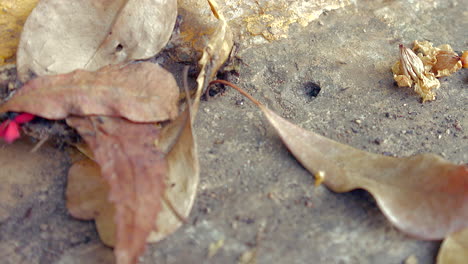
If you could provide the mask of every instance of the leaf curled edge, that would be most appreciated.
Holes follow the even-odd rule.
[[[70,115],[86,116],[91,115],[102,115],[123,117],[135,122],[157,122],[175,118],[178,114],[178,107],[179,89],[173,75],[158,65],[148,62],[135,64],[107,66],[95,72],[79,70],[66,74],[40,77],[26,83],[13,97],[0,107],[0,112],[10,111],[31,113],[49,119],[55,120],[64,119]]]

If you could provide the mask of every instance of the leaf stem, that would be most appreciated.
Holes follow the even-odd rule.
[[[263,107],[263,105],[258,101],[241,88],[234,84],[228,81],[224,80],[214,80],[210,82],[209,85],[210,86],[214,84],[218,84],[218,83],[229,86],[233,88],[246,97],[259,107]]]

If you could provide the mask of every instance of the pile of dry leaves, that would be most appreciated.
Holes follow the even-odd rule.
[[[120,0],[103,2],[94,0],[74,1],[64,5],[60,0],[22,1],[25,7],[17,16],[25,20],[24,29],[16,28],[3,58],[13,56],[17,38],[21,34],[16,56],[18,78],[24,85],[10,85],[4,95],[4,102],[0,107],[3,119],[0,129],[0,136],[10,143],[19,137],[21,126],[40,143],[54,137],[62,137],[66,143],[81,152],[73,156],[74,162],[69,171],[66,198],[70,214],[79,219],[94,219],[102,242],[115,248],[116,263],[137,263],[146,243],[159,241],[183,224],[194,202],[199,174],[196,144],[192,129],[201,94],[205,91],[218,70],[229,56],[233,44],[232,33],[214,1],[201,1],[213,14],[199,32],[185,32],[176,26],[177,12],[177,1]],[[390,221],[403,232],[422,239],[439,240],[446,238],[439,256],[439,263],[462,263],[449,261],[460,242],[467,239],[468,215],[468,168],[464,165],[457,165],[431,154],[402,158],[388,157],[361,151],[300,128],[279,116],[236,86],[226,81],[219,80],[212,82],[234,87],[257,105],[296,158],[320,181],[335,192],[346,192],[358,188],[367,189],[375,198],[380,208]],[[168,42],[172,34],[176,34],[174,43],[193,50],[198,57],[197,89],[180,91],[175,78],[171,73],[154,63],[136,61],[154,57]],[[413,79],[405,79],[407,85],[419,85],[417,73]],[[44,125],[56,127],[54,135],[43,129]],[[189,0],[178,9],[190,9]],[[193,37],[187,42],[182,36],[189,33]],[[203,38],[204,42],[192,40],[194,35]],[[429,94],[423,100],[432,100],[433,95]],[[435,70],[436,77],[445,74]],[[196,18],[184,17],[185,21]]]

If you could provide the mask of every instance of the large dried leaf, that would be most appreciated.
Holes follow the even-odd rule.
[[[173,232],[182,224],[181,218],[187,218],[189,214],[195,198],[199,177],[198,159],[196,153],[196,148],[188,111],[186,111],[176,119],[163,128],[160,137],[157,141],[157,146],[167,153],[168,172],[165,178],[165,196],[170,204],[167,204],[165,199],[155,223],[155,228],[148,237],[147,242],[157,242]],[[109,191],[108,184],[101,175],[99,166],[90,159],[86,158],[73,164],[69,171],[67,187],[67,207],[71,215],[77,218],[86,220],[95,219],[100,238],[107,246],[114,246],[115,242],[114,205],[107,200]]]
[[[179,96],[179,89],[172,75],[156,64],[145,62],[126,66],[120,65],[107,66],[96,72],[77,70],[72,73],[54,76],[46,76],[37,78],[26,83],[13,97],[0,107],[0,112],[10,111],[31,113],[49,119],[63,119],[70,115],[84,116],[89,115],[97,115],[120,116],[136,122],[154,122],[175,118],[178,113],[177,103]]]
[[[110,186],[109,201],[115,205],[115,221],[117,229],[115,254],[118,263],[136,263],[138,256],[143,252],[147,237],[153,229],[157,215],[161,208],[161,200],[164,190],[164,179],[167,173],[168,165],[163,153],[155,149],[154,142],[160,135],[159,131],[154,124],[136,124],[120,118],[104,117],[67,117],[67,123],[78,131],[93,151],[94,156],[101,169],[101,173]]]
[[[2,0],[0,3],[0,50],[0,65],[4,65],[5,60],[10,61],[15,54],[19,42],[19,38],[25,21],[27,17],[36,5],[39,0]]]
[[[437,259],[437,264],[465,264],[468,260],[468,227],[460,231],[449,235],[444,241],[441,246]]]
[[[303,129],[287,121],[254,99],[239,88],[232,85],[251,100],[256,103],[276,130],[289,149],[305,168],[315,175],[324,175],[324,183],[332,190],[338,192],[345,192],[360,188],[365,189],[373,195],[382,211],[393,224],[403,231],[416,237],[429,240],[442,239],[449,234],[468,227],[468,167],[464,165],[455,165],[433,154],[425,154],[404,158],[389,157],[359,150]],[[215,81],[231,85],[223,81]]]
[[[183,223],[180,218],[188,218],[195,199],[199,180],[199,168],[196,145],[192,128],[191,118],[188,109],[177,118],[177,119],[166,126],[161,132],[161,136],[156,145],[167,152],[168,172],[165,182],[167,187],[165,193],[167,200],[163,205],[163,208],[158,216],[156,224],[157,228],[148,239],[149,242],[155,242],[159,241],[179,228]]]
[[[119,63],[152,57],[164,47],[169,39],[174,26],[177,12],[177,0],[108,0],[104,1],[86,0],[67,2],[52,0],[41,0],[26,21],[17,53],[17,61],[19,77],[23,82],[29,79],[29,73],[32,72],[38,75],[48,75],[66,73],[79,69],[96,70],[106,65]]]

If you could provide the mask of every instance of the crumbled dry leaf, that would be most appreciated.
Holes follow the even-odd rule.
[[[423,98],[423,102],[428,101],[435,100],[435,94],[433,90],[440,87],[440,82],[436,79],[434,73],[426,71],[425,67],[423,63],[419,57],[411,50],[407,48],[400,44],[400,60],[393,65],[392,70],[394,74],[394,78],[397,83],[399,87],[414,86],[414,90]]]
[[[443,242],[437,257],[437,264],[465,264],[468,259],[468,228],[467,228],[449,235]]]
[[[364,189],[370,192],[376,200],[378,205],[390,222],[406,233],[419,238],[430,240],[441,239],[453,232],[468,227],[468,166],[453,164],[433,154],[424,154],[403,158],[390,157],[371,153],[356,149],[303,129],[287,121],[260,103],[236,86],[224,81],[217,80],[216,82],[227,84],[234,87],[251,100],[260,108],[294,156],[313,174],[322,171],[326,174],[324,184],[335,192],[345,192],[357,189]]]
[[[154,227],[157,215],[161,208],[161,199],[165,188],[164,179],[167,173],[168,166],[163,153],[157,150],[152,142],[161,135],[159,131],[154,124],[138,124],[119,118],[97,116],[93,117],[67,117],[67,123],[76,129],[93,151],[94,156],[101,169],[101,173],[110,186],[109,201],[115,205],[115,222],[117,227],[115,252],[117,263],[136,263],[137,257],[143,252],[147,238]]]
[[[199,100],[203,91],[204,91],[218,70],[229,56],[233,45],[232,33],[229,28],[223,14],[218,11],[218,6],[216,2],[212,0],[208,0],[213,15],[218,19],[219,23],[205,48],[204,48],[202,56],[198,63],[201,68],[201,70],[197,78],[197,92],[195,97],[193,109],[198,109]],[[191,118],[195,119],[195,112]]]
[[[104,1],[84,0],[66,4],[60,1],[48,0],[41,0],[26,21],[18,49],[17,60],[19,78],[24,82],[30,78],[30,71],[40,76],[67,73],[77,69],[97,70],[103,66],[152,57],[162,49],[168,41],[175,23],[177,12],[177,0],[122,0]]]
[[[179,89],[172,74],[155,64],[146,62],[124,66],[119,64],[105,67],[96,72],[77,70],[71,73],[61,75],[40,77],[26,83],[13,97],[0,107],[0,112],[10,111],[31,113],[52,120],[64,119],[71,114],[80,116],[97,115],[120,116],[136,122],[154,122],[175,118],[178,113],[178,107]]]
[[[462,65],[460,58],[457,53],[454,52],[450,45],[446,44],[441,45],[437,47],[433,47],[432,43],[428,41],[422,41],[420,42],[416,40],[414,43],[413,51],[418,52],[418,57],[423,61],[426,71],[434,73],[436,77],[441,77],[448,76],[461,69]]]
[[[1,0],[0,5],[0,65],[6,64],[6,61],[12,61],[16,51],[19,42],[19,38],[25,21],[28,16],[36,5],[39,0]]]

